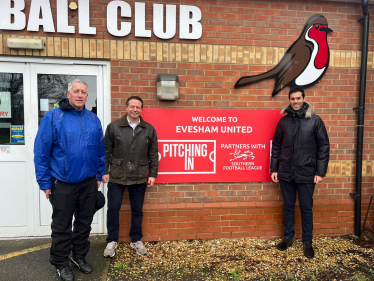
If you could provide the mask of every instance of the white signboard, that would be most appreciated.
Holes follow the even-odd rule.
[[[47,99],[40,99],[40,111],[49,111],[49,100]]]
[[[122,0],[115,0],[109,2],[106,9],[107,17],[106,23],[108,32],[114,36],[123,37],[128,35],[132,30],[132,25],[130,21],[125,20],[131,18],[135,20],[134,28],[136,37],[151,37],[152,33],[159,38],[164,39],[168,39],[172,38],[176,35],[177,25],[177,20],[179,20],[179,39],[199,39],[202,35],[202,25],[200,21],[202,18],[202,13],[199,7],[188,5],[179,5],[179,16],[177,13],[177,5],[159,4],[154,3],[152,9],[153,25],[153,30],[146,28],[146,20],[147,12],[145,3],[135,2],[134,7]],[[30,6],[30,11],[27,19],[25,12],[25,0],[1,0],[0,19],[0,30],[24,30],[38,32],[41,28],[44,32],[55,33],[55,24],[59,33],[76,33],[75,26],[69,24],[68,0],[57,0],[57,7],[54,11],[55,15],[52,14],[50,0],[32,0]],[[96,35],[96,27],[90,26],[90,0],[78,0],[78,33]],[[57,24],[53,21],[55,17]]]
[[[10,92],[0,92],[0,118],[11,118],[11,97]]]

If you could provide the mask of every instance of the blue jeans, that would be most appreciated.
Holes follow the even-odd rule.
[[[284,215],[283,222],[284,232],[284,236],[292,240],[295,234],[294,228],[295,224],[295,213],[296,193],[298,194],[299,204],[301,213],[302,227],[302,242],[307,242],[312,243],[313,227],[313,195],[315,187],[315,183],[297,183],[294,181],[288,182],[280,179],[280,184],[282,193],[283,201],[283,211]]]
[[[142,239],[142,232],[143,206],[147,183],[131,185],[128,186],[110,182],[108,184],[108,191],[107,196],[108,200],[107,221],[107,225],[108,235],[106,239],[108,243],[113,241],[117,242],[119,238],[119,213],[122,203],[123,194],[127,186],[129,192],[129,196],[131,207],[131,227],[129,235],[132,242],[136,242]]]

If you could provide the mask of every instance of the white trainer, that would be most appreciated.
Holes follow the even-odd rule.
[[[105,250],[104,251],[104,257],[113,257],[115,254],[115,250],[117,246],[117,242],[113,241],[109,243],[108,243]]]
[[[147,250],[142,242],[143,241],[138,241],[134,243],[131,242],[130,245],[132,248],[136,250],[137,254],[141,256],[145,256],[147,254]]]

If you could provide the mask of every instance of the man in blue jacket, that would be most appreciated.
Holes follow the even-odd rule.
[[[90,244],[88,240],[95,209],[97,190],[100,186],[105,166],[105,151],[101,123],[97,116],[84,107],[88,96],[86,83],[77,79],[69,83],[67,95],[68,99],[64,99],[59,102],[59,108],[48,112],[42,119],[35,141],[34,152],[34,161],[37,181],[42,191],[46,194],[46,198],[50,200],[53,210],[51,227],[52,231],[52,243],[50,251],[50,261],[56,268],[61,279],[67,281],[74,280],[74,275],[69,265],[69,255],[72,250],[71,262],[83,272],[89,274],[92,270],[92,266],[86,262],[85,257],[89,250]],[[74,214],[74,229],[72,232],[72,222]]]

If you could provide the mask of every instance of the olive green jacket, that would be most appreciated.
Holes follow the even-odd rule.
[[[126,185],[131,185],[143,183],[147,181],[148,177],[156,178],[158,173],[158,144],[156,131],[152,125],[146,122],[140,116],[140,124],[133,130],[128,123],[127,114],[121,118],[110,123],[106,130],[104,139],[106,159],[105,164],[105,174],[109,174],[110,182]]]

